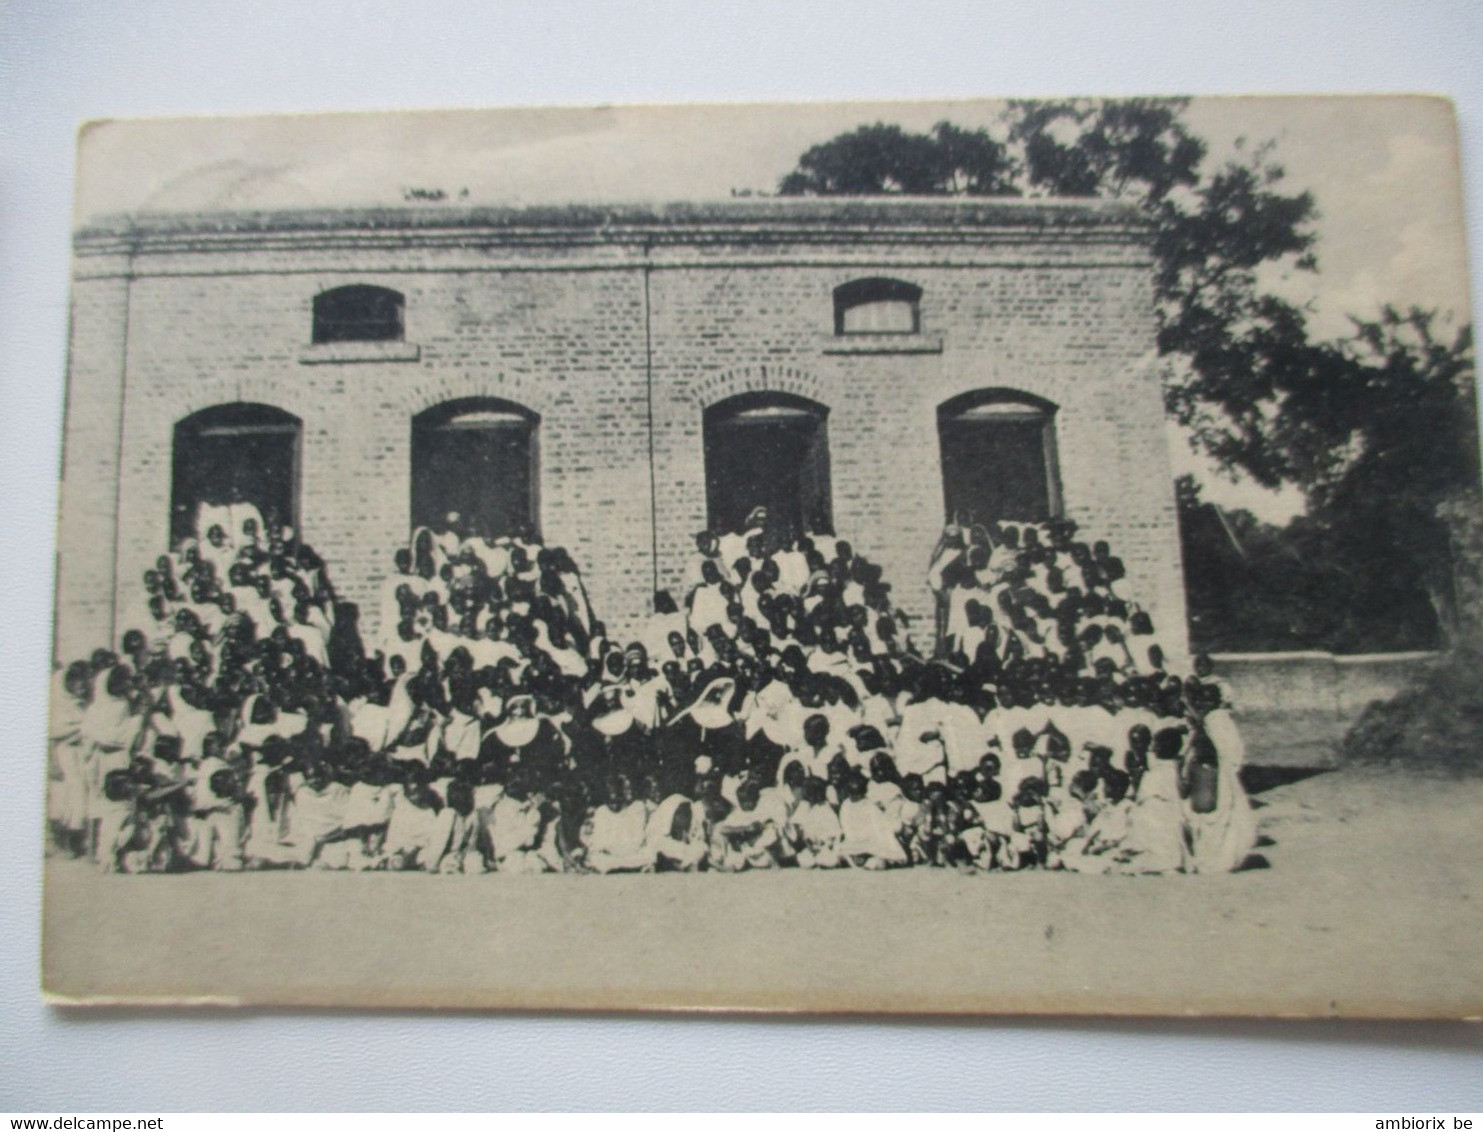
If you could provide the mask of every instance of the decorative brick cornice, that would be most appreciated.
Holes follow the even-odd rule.
[[[484,248],[516,247],[549,248],[747,245],[954,244],[1066,241],[1142,245],[1149,227],[1133,206],[1102,200],[949,198],[769,198],[722,202],[655,205],[578,205],[521,209],[469,208],[324,209],[266,212],[139,214],[103,218],[76,231],[73,242],[78,256],[133,255],[286,250]]]

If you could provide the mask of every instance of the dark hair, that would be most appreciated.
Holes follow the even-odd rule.
[[[1168,727],[1160,730],[1153,736],[1153,751],[1156,757],[1167,760],[1177,759],[1182,751],[1186,732],[1183,727]]]
[[[134,798],[134,782],[130,770],[119,768],[110,771],[105,775],[103,785],[103,793],[108,800],[115,802],[123,802]]]
[[[109,694],[116,697],[121,697],[127,694],[132,684],[129,670],[120,665],[115,667],[109,672],[105,685],[106,689]]]
[[[808,716],[804,721],[802,730],[806,741],[812,742],[812,736],[817,736],[820,744],[826,741],[830,730],[829,718],[820,713],[815,713]]]
[[[877,782],[897,782],[900,777],[894,760],[885,750],[879,750],[870,758],[870,774],[872,779]]]
[[[88,692],[91,673],[87,661],[78,660],[72,662],[66,669],[64,677],[64,685],[70,690],[75,690],[80,694],[85,696]]]
[[[237,799],[239,783],[235,773],[229,769],[222,768],[214,772],[209,779],[209,787],[213,795],[222,800],[233,801]]]
[[[447,792],[447,804],[457,813],[465,817],[473,813],[474,803],[474,797],[472,784],[462,778],[455,778],[449,785]]]
[[[1016,808],[1024,806],[1033,806],[1041,804],[1049,792],[1043,779],[1037,776],[1026,777],[1021,781],[1012,804]]]

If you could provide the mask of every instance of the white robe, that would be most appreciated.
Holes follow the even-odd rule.
[[[776,864],[774,853],[783,834],[776,824],[775,813],[764,810],[759,801],[759,806],[748,812],[738,805],[715,825],[713,833],[720,852],[719,867],[728,871],[738,871],[748,868],[769,868]]]
[[[51,746],[52,762],[48,796],[48,818],[67,830],[81,830],[86,823],[87,807],[86,753],[81,731],[84,706],[62,687],[54,685],[51,707]]]
[[[750,709],[746,715],[746,734],[749,739],[761,731],[774,743],[789,749],[802,745],[802,724],[808,714],[784,682],[774,679],[750,697]]]
[[[942,706],[939,715],[939,727],[941,732],[946,771],[950,775],[965,771],[976,770],[984,754],[988,751],[993,729],[987,721],[981,720],[974,709],[964,704],[948,703]]]
[[[319,625],[294,622],[288,625],[288,632],[291,638],[300,641],[307,656],[323,667],[328,667],[327,634]]]
[[[454,709],[449,712],[441,734],[441,745],[459,761],[478,760],[482,736],[480,721],[476,718]]]
[[[1104,803],[1087,825],[1083,835],[1063,848],[1061,862],[1068,871],[1092,874],[1104,874],[1117,869],[1116,857],[1128,833],[1132,804],[1126,800],[1115,804]]]
[[[615,812],[609,806],[600,806],[592,812],[586,838],[587,849],[586,864],[598,872],[634,871],[653,866],[654,856],[646,845],[646,834],[649,814],[643,802],[635,801]]]
[[[683,613],[670,614],[652,614],[647,621],[640,639],[646,650],[650,664],[657,669],[670,660],[677,659],[668,639],[671,634],[677,633],[684,641],[687,637],[687,624]]]
[[[498,667],[502,661],[508,660],[514,664],[511,675],[516,676],[524,669],[526,663],[517,646],[507,640],[496,640],[485,637],[476,639],[464,639],[461,644],[469,652],[474,668]]]
[[[555,851],[550,829],[543,830],[539,803],[533,799],[521,801],[505,793],[492,807],[490,824],[497,870],[520,874],[559,871],[562,863]]]
[[[157,714],[152,719],[152,724],[160,734],[175,736],[181,741],[181,759],[199,761],[203,754],[205,737],[216,730],[215,715],[210,711],[194,707],[182,699],[177,688],[172,685],[166,690],[166,701],[169,711],[169,717]]]
[[[1117,853],[1120,871],[1135,873],[1164,873],[1184,870],[1188,859],[1185,837],[1183,805],[1179,796],[1179,765],[1176,761],[1153,758],[1139,786],[1138,795],[1128,814],[1128,830]]]
[[[906,704],[901,710],[901,722],[894,750],[895,763],[901,775],[918,774],[927,782],[945,782],[947,759],[943,738],[922,739],[922,734],[931,733],[942,735],[945,704],[935,698]]]
[[[347,703],[351,734],[366,743],[372,754],[379,754],[385,750],[388,742],[387,732],[389,715],[387,706],[376,703],[368,699],[358,698]]]
[[[342,818],[343,829],[351,830],[385,825],[389,822],[399,789],[391,785],[379,786],[364,782],[356,782],[349,787]]]
[[[730,533],[720,536],[718,543],[718,557],[723,570],[723,575],[731,576],[734,565],[739,559],[747,557],[746,544],[748,536],[756,531],[750,531],[739,533]]]
[[[115,801],[103,797],[93,805],[92,815],[98,822],[96,846],[96,861],[102,872],[113,873],[120,870],[120,853],[129,846],[135,834],[135,808],[132,801]]]
[[[826,741],[823,747],[816,751],[802,742],[790,748],[782,757],[778,766],[776,785],[783,784],[789,766],[794,763],[801,765],[809,776],[828,779],[828,766],[837,755],[843,754],[852,765],[861,766],[865,760],[857,753],[852,745],[847,747],[835,741]]]
[[[698,636],[704,639],[708,629],[715,625],[720,625],[729,637],[735,635],[735,627],[727,617],[728,601],[718,585],[704,585],[695,590],[688,623]]]
[[[798,845],[797,856],[799,867],[828,868],[838,867],[842,862],[841,849],[844,835],[837,812],[828,804],[802,802],[793,811],[787,833],[791,843]]]
[[[349,791],[344,784],[332,782],[320,790],[311,789],[299,775],[294,775],[295,784],[292,788],[287,835],[283,839],[285,844],[292,847],[291,859],[297,864],[306,865],[310,862],[321,844],[342,832]]]
[[[401,868],[417,868],[432,872],[438,868],[449,843],[456,815],[450,807],[445,806],[440,810],[419,807],[406,798],[404,794],[398,793],[395,798],[383,848],[383,857]]]
[[[801,593],[808,582],[809,574],[806,557],[801,551],[781,551],[774,556],[779,575],[777,585],[777,591],[796,595]]]
[[[899,824],[877,804],[866,798],[858,801],[846,799],[839,808],[839,820],[843,835],[841,854],[857,865],[872,867],[907,864],[907,853],[896,836]]]
[[[1255,846],[1257,838],[1256,819],[1238,776],[1245,754],[1244,745],[1231,712],[1226,707],[1206,714],[1204,721],[1207,736],[1217,749],[1218,775],[1215,811],[1207,814],[1196,813],[1186,804],[1185,818],[1190,832],[1190,872],[1228,872],[1239,868]]]
[[[677,794],[665,799],[649,816],[644,833],[644,850],[656,864],[663,864],[682,871],[690,871],[698,867],[708,852],[709,827],[701,804],[682,794]],[[677,813],[688,812],[688,819],[679,831],[675,829]]]
[[[249,770],[245,793],[254,802],[249,817],[244,849],[247,857],[276,863],[286,856],[280,838],[280,812],[271,806],[266,781],[275,768],[258,763]]]

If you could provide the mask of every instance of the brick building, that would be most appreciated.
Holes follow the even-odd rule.
[[[732,523],[760,500],[797,527],[832,528],[884,568],[899,604],[930,634],[926,562],[946,516],[1071,517],[1125,558],[1131,594],[1151,609],[1173,654],[1184,651],[1183,588],[1155,348],[1147,233],[1126,207],[1086,201],[767,200],[647,208],[433,209],[133,217],[77,232],[60,530],[57,656],[80,656],[121,630],[143,573],[205,500],[246,499],[294,524],[327,561],[341,596],[362,606],[364,633],[374,639],[378,588],[411,528],[454,510],[489,534],[525,527],[574,554],[598,612],[619,635],[640,624],[655,588],[677,587],[698,529]]]

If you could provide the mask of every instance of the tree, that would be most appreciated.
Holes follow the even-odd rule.
[[[1472,334],[1466,326],[1448,339],[1437,335],[1435,314],[1414,309],[1403,313],[1387,306],[1375,320],[1354,320],[1354,336],[1322,349],[1329,359],[1290,391],[1272,439],[1308,496],[1310,519],[1325,532],[1332,561],[1346,569],[1367,601],[1379,608],[1417,592],[1425,594],[1441,632],[1450,639],[1459,631],[1458,591],[1466,579],[1453,551],[1464,521],[1478,508],[1479,476]]]
[[[956,194],[994,196],[1017,195],[1015,169],[1007,147],[982,130],[970,131],[942,121],[928,134],[908,133],[897,126],[880,123],[863,127],[809,149],[799,160],[797,169],[782,180],[779,191],[785,195],[875,195],[894,192],[909,195],[939,195]]]
[[[1178,118],[1187,101],[1175,99],[1132,99],[1104,101],[1018,101],[1011,103],[1009,139],[1024,145],[1024,166],[1029,183],[1057,196],[1128,196],[1156,205],[1178,186],[1193,187],[1199,182],[1198,169],[1206,154],[1206,144],[1190,135]]]
[[[1350,593],[1349,577],[1329,560],[1323,545],[1324,532],[1304,516],[1282,528],[1262,521],[1249,511],[1225,509],[1204,500],[1195,478],[1185,474],[1175,481],[1191,644],[1200,652],[1263,652],[1313,648],[1354,652],[1351,634],[1356,609],[1363,610]],[[1405,606],[1390,606],[1371,613],[1363,628],[1371,641],[1385,640],[1391,648],[1425,647],[1426,641]]]
[[[1302,309],[1262,285],[1272,270],[1316,271],[1316,204],[1308,192],[1286,192],[1272,145],[1238,143],[1235,157],[1215,164],[1182,120],[1186,99],[1125,99],[1012,102],[1003,117],[1003,139],[943,122],[925,135],[878,123],[811,148],[779,186],[783,194],[889,193],[1112,197],[1136,204],[1150,223],[1155,272],[1158,347],[1165,362],[1165,401],[1170,414],[1220,467],[1269,487],[1296,485],[1308,499],[1308,512],[1280,531],[1238,511],[1210,527],[1211,511],[1185,488],[1181,511],[1201,532],[1189,552],[1208,553],[1241,524],[1257,552],[1235,571],[1229,562],[1216,562],[1230,586],[1246,594],[1244,613],[1223,597],[1227,636],[1271,636],[1285,615],[1303,638],[1288,643],[1354,649],[1425,647],[1455,627],[1458,585],[1454,549],[1479,511],[1471,335],[1466,329],[1447,342],[1437,337],[1435,315],[1387,308],[1376,318],[1355,320],[1353,336],[1333,343],[1314,340]],[[1288,600],[1295,594],[1310,604],[1333,606],[1333,618],[1305,614]]]
[[[1310,364],[1303,312],[1260,288],[1258,269],[1282,263],[1298,270],[1313,270],[1315,206],[1309,194],[1279,192],[1283,172],[1266,147],[1243,148],[1240,159],[1205,170],[1206,145],[1188,132],[1180,117],[1187,99],[1129,99],[1011,102],[1005,116],[1005,140],[940,121],[925,135],[877,122],[810,148],[778,187],[783,195],[1059,195],[1116,197],[1139,204],[1153,226],[1160,352],[1171,362],[1166,387],[1169,411],[1222,466],[1246,472],[1268,487],[1284,481],[1286,468],[1274,459],[1268,433],[1288,384]]]

